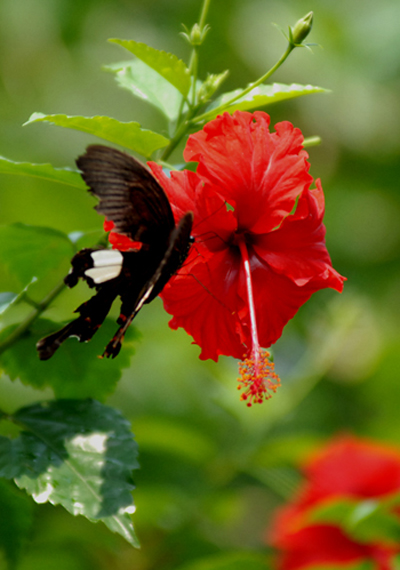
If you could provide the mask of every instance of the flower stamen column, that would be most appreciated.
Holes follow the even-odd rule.
[[[244,237],[240,237],[237,242],[241,255],[244,269],[250,321],[251,337],[252,345],[250,357],[243,360],[239,365],[239,370],[240,376],[238,379],[239,384],[238,389],[246,388],[241,395],[241,401],[248,401],[246,406],[251,407],[253,403],[260,403],[272,397],[271,390],[274,394],[276,390],[280,385],[280,380],[278,376],[274,371],[274,364],[269,359],[270,353],[261,348],[259,342],[251,272],[250,262],[247,248]]]

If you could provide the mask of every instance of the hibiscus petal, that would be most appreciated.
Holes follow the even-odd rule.
[[[234,206],[239,227],[256,233],[267,232],[278,226],[293,209],[296,199],[312,182],[312,178],[308,173],[307,153],[300,148],[303,138],[300,131],[287,122],[277,125],[277,133],[268,133],[269,116],[263,112],[253,113],[235,112],[232,116],[226,113],[205,126],[203,130],[190,136],[184,153],[185,159],[199,162],[197,171],[200,176],[214,186],[224,199]]]
[[[186,170],[182,171],[170,171],[170,177],[165,174],[161,165],[153,162],[147,162],[153,174],[160,184],[168,196],[176,223],[186,212],[191,211],[195,214],[196,204],[196,195],[198,190],[203,184],[201,180],[197,174],[191,171]]]
[[[278,566],[279,570],[295,570],[305,568],[310,566],[339,565],[354,563],[370,558],[370,546],[357,543],[349,539],[339,528],[329,525],[313,525],[291,532],[282,527],[272,544],[282,550]]]
[[[346,535],[346,524],[338,526],[332,523],[312,524],[314,509],[328,504],[341,498],[378,500],[383,496],[393,493],[398,493],[400,482],[400,456],[398,450],[388,446],[346,435],[334,439],[330,444],[326,445],[308,461],[304,470],[307,478],[296,498],[290,503],[279,509],[273,520],[267,541],[280,550],[278,565],[279,570],[294,570],[316,565],[333,565],[337,566],[363,559],[375,562],[374,566],[380,570],[388,570],[393,567],[393,558],[399,551],[398,543],[390,538],[381,536],[378,543],[367,539],[357,543],[355,537]]]
[[[202,350],[200,358],[218,360],[218,355],[226,355],[242,358],[245,351],[243,344],[243,335],[235,309],[242,304],[241,299],[236,297],[235,284],[237,276],[238,267],[232,266],[232,262],[225,252],[218,252],[206,263],[199,257],[184,267],[177,276],[173,277],[161,295],[167,312],[174,315],[169,324],[171,328],[176,329],[182,326],[193,338],[195,343],[199,345]]]
[[[298,286],[303,286],[313,280],[316,289],[330,287],[342,292],[344,278],[333,269],[325,243],[325,227],[322,221],[324,210],[324,204],[322,188],[318,179],[316,188],[304,192],[299,200],[295,214],[286,217],[281,226],[273,232],[256,236],[253,244],[254,252],[277,272],[288,277]]]
[[[378,497],[397,492],[400,488],[400,456],[398,450],[386,445],[378,444],[365,440],[361,440],[352,436],[342,436],[333,441],[329,447],[325,448],[313,457],[305,469],[306,474],[310,481],[310,486],[318,489],[318,497],[323,497],[341,495],[349,495],[353,497],[366,498]]]
[[[189,171],[171,171],[169,178],[158,163],[149,162],[148,164],[157,179],[169,198],[176,222],[188,211],[192,211],[194,215],[194,221],[192,231],[197,243],[204,243],[210,251],[225,249],[227,242],[232,234],[237,228],[237,223],[232,211],[227,211],[225,202],[217,192],[209,185],[203,183],[196,173]]]
[[[259,340],[261,346],[268,347],[275,343],[281,335],[284,327],[300,308],[320,286],[311,284],[300,287],[287,277],[274,272],[269,266],[254,256],[251,259],[251,267],[254,299]],[[249,321],[249,317],[246,309],[241,311],[240,316],[243,328]],[[243,281],[238,288],[238,293],[244,300],[248,297]]]

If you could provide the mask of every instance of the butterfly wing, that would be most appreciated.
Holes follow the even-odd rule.
[[[47,360],[52,357],[61,344],[71,336],[78,338],[79,342],[86,342],[90,340],[102,324],[111,308],[113,301],[119,293],[114,281],[110,281],[104,286],[100,287],[96,294],[87,301],[78,307],[74,312],[79,313],[79,317],[66,325],[61,329],[39,340],[36,346],[40,360]],[[69,284],[67,275],[66,282],[70,286],[74,286],[74,284]]]
[[[121,252],[114,250],[80,250],[72,260],[72,268],[65,281],[69,287],[74,287],[80,278],[85,279],[90,287],[96,287],[97,293],[76,310],[80,316],[57,332],[46,337],[36,344],[41,360],[49,359],[63,342],[71,336],[76,336],[81,343],[90,340],[105,319],[115,298],[119,296],[122,302],[121,312],[118,322],[121,326],[106,348],[104,355],[114,357],[118,354],[126,330],[143,305],[154,299],[187,257],[191,241],[190,236],[194,216],[190,211],[184,215],[176,227],[168,199],[162,188],[146,168],[131,156],[114,149],[100,145],[88,146],[86,153],[77,159],[77,164],[89,189],[99,200],[96,210],[114,223],[115,231],[148,246],[136,252]]]
[[[171,234],[168,246],[163,258],[152,276],[144,285],[133,305],[130,304],[130,300],[121,296],[122,301],[121,314],[118,321],[121,325],[117,332],[106,348],[103,356],[115,358],[118,354],[126,331],[144,304],[149,302],[155,298],[162,290],[171,277],[181,266],[187,257],[192,239],[190,239],[193,221],[193,212],[187,212],[181,219],[176,227]]]
[[[168,199],[163,189],[144,165],[131,156],[118,150],[101,145],[92,145],[87,148],[86,153],[78,158],[76,163],[81,172],[82,177],[89,187],[91,193],[99,199],[99,204],[95,207],[98,213],[106,216],[107,220],[114,222],[116,232],[126,236],[135,241],[140,241],[156,248],[166,247],[171,232],[175,226],[173,215]]]

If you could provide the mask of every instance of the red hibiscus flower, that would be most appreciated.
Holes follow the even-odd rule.
[[[108,237],[109,241],[112,246],[112,249],[116,249],[120,251],[139,251],[142,246],[141,242],[131,240],[130,238],[126,236],[113,231],[113,229],[115,226],[113,221],[109,221],[106,219],[103,225],[105,232],[110,232]]]
[[[345,529],[335,524],[310,523],[310,515],[314,509],[341,499],[347,499],[363,501],[367,499],[379,500],[400,493],[400,452],[389,447],[347,436],[333,441],[330,445],[310,459],[303,469],[307,478],[296,499],[278,511],[271,525],[273,530],[269,534],[268,541],[279,550],[277,565],[280,570],[299,570],[318,565],[342,565],[358,563],[369,560],[374,562],[374,568],[381,570],[390,570],[393,566],[393,556],[400,552],[400,546],[389,539],[358,542],[346,534]],[[396,510],[392,511],[397,517]]]
[[[269,390],[275,391],[278,381],[267,355],[260,347],[268,347],[279,338],[285,325],[316,290],[329,287],[342,292],[344,278],[333,269],[325,244],[324,209],[323,189],[318,179],[315,188],[310,188],[313,179],[309,174],[308,156],[302,147],[303,135],[287,121],[277,124],[273,133],[269,131],[269,116],[262,112],[249,113],[237,111],[233,116],[226,113],[206,125],[203,130],[190,136],[184,154],[185,160],[198,162],[197,172],[172,172],[170,178],[163,173],[160,166],[150,163],[153,172],[169,196],[176,218],[189,209],[194,212],[194,245],[184,267],[169,281],[162,294],[165,308],[173,317],[169,324],[173,328],[183,327],[202,349],[200,358],[217,360],[219,355],[228,355],[245,360],[241,367],[240,387],[245,387],[242,397],[250,405],[270,397]]]

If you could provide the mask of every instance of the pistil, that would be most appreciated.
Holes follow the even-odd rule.
[[[239,365],[239,370],[240,376],[238,379],[239,384],[238,389],[245,389],[241,396],[241,401],[247,401],[247,406],[251,407],[253,403],[260,403],[272,397],[272,395],[280,385],[280,379],[274,371],[274,364],[269,359],[270,354],[261,348],[259,342],[252,279],[250,261],[246,243],[244,238],[237,240],[243,262],[249,311],[252,348],[251,347],[250,357],[245,358]]]

